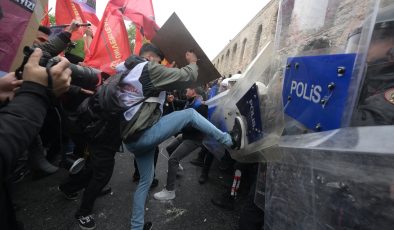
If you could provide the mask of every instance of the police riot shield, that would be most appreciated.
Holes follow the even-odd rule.
[[[378,80],[385,76],[384,81],[380,80],[380,89],[365,95],[366,89],[378,89],[376,85],[369,83],[369,75],[371,68],[377,76],[370,57],[376,54],[378,48],[384,48],[384,54],[390,57],[394,44],[386,43],[384,36],[393,36],[390,20],[381,21],[381,12],[394,3],[390,1],[362,0],[282,0],[280,3],[274,53],[282,60],[283,70],[283,87],[281,91],[285,121],[282,136],[275,148],[261,150],[268,164],[261,164],[257,184],[255,203],[265,211],[265,229],[392,229],[394,208],[394,143],[389,136],[394,132],[392,106],[392,86],[388,88],[388,82],[394,81],[392,68],[384,68],[384,74],[379,75]],[[384,67],[391,65],[389,60]]]
[[[228,150],[233,158],[242,162],[260,162],[265,160],[261,150],[267,148],[274,146],[278,143],[283,127],[283,109],[281,97],[282,77],[282,70],[279,59],[276,59],[274,53],[274,46],[272,42],[268,42],[248,67],[244,73],[230,89],[206,102],[209,108],[209,115],[210,121],[223,131],[231,131],[234,124],[235,117],[240,116],[245,123],[245,129],[243,134],[243,138],[245,142],[245,147],[239,150]],[[212,139],[207,139],[203,143],[209,150],[217,156],[223,154],[225,150],[222,146]]]

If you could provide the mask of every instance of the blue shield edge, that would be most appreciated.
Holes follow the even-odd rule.
[[[246,119],[247,125],[247,130],[246,135],[249,144],[259,140],[263,137],[263,133],[261,115],[259,97],[257,87],[255,83],[245,94],[236,104],[237,107],[240,112]]]

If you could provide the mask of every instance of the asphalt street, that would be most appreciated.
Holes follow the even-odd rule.
[[[160,153],[155,175],[159,180],[159,185],[150,192],[147,202],[145,220],[154,222],[153,229],[174,230],[211,230],[233,230],[237,229],[239,214],[242,207],[242,198],[238,201],[234,211],[227,211],[213,205],[209,199],[228,190],[232,179],[231,170],[225,172],[218,170],[218,163],[215,159],[210,175],[209,181],[202,186],[197,182],[202,168],[190,164],[189,161],[197,156],[196,151],[181,161],[184,170],[177,179],[176,190],[176,199],[171,201],[158,201],[153,198],[153,194],[159,191],[164,187],[166,178],[168,156],[164,148],[169,140],[160,145]],[[21,182],[16,184],[14,193],[18,219],[23,221],[26,230],[51,230],[55,229],[66,230],[79,229],[74,214],[80,203],[80,199],[73,201],[67,201],[57,189],[59,183],[67,178],[68,174],[66,170],[61,169],[58,173],[37,181],[27,177]],[[110,184],[112,188],[112,193],[106,196],[98,198],[95,204],[94,213],[97,229],[117,229],[122,230],[130,229],[130,221],[132,206],[132,198],[137,184],[131,181],[134,170],[133,161],[133,155],[127,152],[116,154],[116,165]]]

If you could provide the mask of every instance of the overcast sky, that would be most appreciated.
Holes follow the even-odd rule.
[[[199,0],[195,1],[185,0],[152,0],[157,24],[161,27],[172,13],[176,12],[179,17],[195,39],[211,60],[215,58],[231,39],[235,37],[260,10],[266,5],[269,0]],[[97,15],[100,20],[108,0],[97,0]],[[55,0],[49,0],[49,7],[55,9]]]

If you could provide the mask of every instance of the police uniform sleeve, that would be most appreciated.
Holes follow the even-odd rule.
[[[387,125],[394,125],[394,100],[390,98],[387,92],[385,92],[368,97],[363,104],[359,105],[354,114],[352,118],[352,126],[364,126]]]

